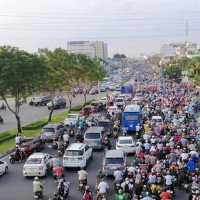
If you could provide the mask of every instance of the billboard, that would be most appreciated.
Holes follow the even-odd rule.
[[[83,44],[85,42],[83,41],[72,41],[68,42],[70,45]]]

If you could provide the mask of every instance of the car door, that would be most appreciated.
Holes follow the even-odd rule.
[[[0,163],[0,174],[4,173],[5,167],[4,169],[4,164],[1,160]]]
[[[88,160],[91,155],[90,149],[88,145],[85,145],[85,149],[84,147],[86,157],[87,159]]]

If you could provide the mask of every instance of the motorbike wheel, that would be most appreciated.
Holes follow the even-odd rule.
[[[13,164],[17,161],[13,158],[10,158],[9,160],[11,164]]]

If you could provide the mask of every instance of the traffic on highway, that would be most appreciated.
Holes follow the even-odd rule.
[[[24,138],[19,134],[15,139],[16,147],[13,153],[0,161],[0,174],[4,174],[0,179],[0,199],[7,200],[35,199],[58,200],[62,199],[105,200],[113,199],[120,200],[159,200],[186,199],[191,200],[200,198],[199,168],[200,132],[199,126],[200,122],[196,117],[198,110],[198,96],[195,89],[188,91],[184,84],[162,78],[154,79],[154,73],[149,65],[142,64],[139,69],[134,69],[133,74],[128,81],[120,86],[120,91],[117,83],[113,84],[109,79],[104,79],[101,89],[106,91],[110,85],[109,92],[98,101],[92,102],[90,106],[84,106],[80,113],[70,114],[64,121],[57,124],[49,124],[43,127],[39,136],[31,138]],[[33,105],[48,104],[41,99],[33,100]]]

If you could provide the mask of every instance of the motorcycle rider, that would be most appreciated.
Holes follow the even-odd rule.
[[[106,136],[105,136],[103,141],[103,145],[104,147],[108,147],[108,149],[111,149],[111,143],[108,137]]]
[[[61,162],[59,159],[57,154],[55,154],[52,160],[52,166],[54,169],[57,165],[58,167],[59,162],[60,164]]]
[[[100,199],[99,198],[98,199],[99,195],[103,194],[107,194],[107,189],[109,189],[109,187],[107,183],[105,182],[104,177],[99,184],[97,188],[99,191],[97,194],[96,199],[96,200]]]
[[[128,167],[128,172],[133,172],[131,173],[135,174],[136,168],[134,167],[134,163],[131,163],[131,167]]]
[[[193,172],[195,169],[195,162],[193,162],[192,158],[190,158],[188,163],[187,164],[187,168],[188,172]]]
[[[174,193],[175,193],[174,188],[172,182],[173,177],[170,175],[169,171],[168,171],[166,176],[165,177],[166,182],[165,183],[166,186],[171,188],[173,192]]]
[[[92,200],[92,196],[93,194],[90,190],[89,186],[87,185],[85,188],[85,193],[83,195],[83,200]]]
[[[33,189],[34,195],[36,193],[40,193],[41,198],[43,195],[42,189],[43,191],[43,186],[41,182],[40,182],[38,177],[35,177],[33,183]]]
[[[52,200],[62,200],[55,191],[54,196],[54,198]],[[52,199],[48,199],[50,200]]]
[[[69,145],[69,139],[70,137],[68,132],[66,131],[65,130],[63,137],[64,144],[66,141],[67,145]]]
[[[78,171],[78,176],[79,182],[82,181],[83,181],[83,184],[86,185],[87,185],[87,177],[88,173],[85,171],[83,167],[82,167],[80,171]]]
[[[164,200],[172,198],[171,197],[171,196],[167,191],[165,188],[162,193],[161,191],[160,198],[161,196],[161,200]]]
[[[62,151],[63,147],[63,143],[61,137],[59,137],[57,143],[57,149],[61,151]]]
[[[115,181],[122,181],[123,179],[123,174],[119,169],[118,167],[115,172],[114,170],[114,173]]]
[[[115,195],[116,199],[117,200],[127,200],[127,198],[122,189],[119,189],[118,194]]]
[[[54,168],[55,174],[55,178],[58,180],[62,178],[63,178],[64,173],[63,175],[64,170],[62,166],[61,167],[61,163],[57,163],[59,164]]]
[[[69,185],[64,181],[66,180],[62,178],[62,180],[61,178],[57,187],[58,191],[58,194],[62,196],[68,196],[69,192]]]
[[[129,194],[130,197],[132,197],[132,195],[133,185],[130,183],[128,178],[124,179],[126,180],[121,184],[121,186],[125,194]]]

